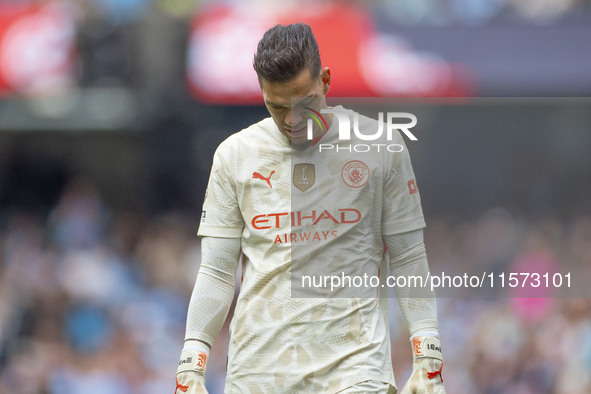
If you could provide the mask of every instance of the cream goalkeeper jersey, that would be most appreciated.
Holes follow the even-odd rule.
[[[293,149],[270,117],[231,136],[220,145],[215,153],[198,234],[202,236],[242,238],[243,278],[230,330],[230,339],[225,392],[230,393],[333,393],[360,382],[371,380],[395,384],[391,365],[387,289],[382,286],[387,272],[382,236],[412,231],[425,226],[418,191],[406,146],[398,132],[389,143],[401,147],[401,151],[378,150],[365,141],[338,141],[338,125],[335,121],[319,142],[304,150]],[[360,127],[375,130],[377,122],[362,116],[359,121]],[[335,107],[353,116],[354,112]]]

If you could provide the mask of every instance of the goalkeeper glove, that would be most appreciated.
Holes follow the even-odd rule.
[[[413,371],[409,379],[403,388],[400,394],[447,394],[443,385],[442,370],[443,364],[440,341],[438,337],[432,336],[417,336],[412,338],[413,358]]]
[[[176,376],[176,386],[174,394],[208,394],[205,384],[205,379],[204,375],[209,351],[204,345],[191,343],[186,344],[181,354]]]

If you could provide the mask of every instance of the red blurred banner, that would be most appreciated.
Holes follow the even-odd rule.
[[[333,82],[329,95],[335,97],[370,97],[374,96],[393,97],[427,97],[468,96],[472,93],[470,72],[463,66],[446,62],[433,53],[417,51],[400,37],[381,34],[376,31],[371,16],[364,9],[348,4],[308,4],[304,7],[265,10],[240,7],[214,6],[196,16],[192,24],[187,63],[187,78],[191,92],[199,99],[205,102],[227,104],[250,104],[263,103],[256,75],[252,66],[253,56],[258,42],[266,30],[276,24],[288,24],[301,21],[310,24],[318,41],[323,65],[331,68]]]
[[[17,2],[2,2],[0,6],[0,96],[12,94],[19,94],[34,95],[51,93],[68,86],[72,83],[74,75],[75,21],[73,15],[64,3],[28,4],[24,5]]]

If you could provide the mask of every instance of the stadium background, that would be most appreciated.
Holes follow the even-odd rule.
[[[346,96],[471,96],[488,99],[457,107],[441,104],[428,113],[432,124],[411,150],[428,224],[426,242],[431,263],[435,268],[479,266],[505,270],[528,266],[585,268],[591,266],[591,137],[589,133],[591,80],[591,2],[583,0],[414,0],[313,2],[231,1],[165,0],[124,0],[16,1],[0,2],[0,393],[31,393],[169,393],[174,387],[174,374],[182,343],[187,305],[199,263],[199,241],[195,235],[213,150],[223,138],[265,116],[248,63],[253,49],[247,43],[272,24],[292,18],[322,22],[321,50],[340,57],[332,64],[334,93]],[[538,299],[488,299],[473,294],[439,299],[440,327],[446,362],[444,378],[449,393],[591,393],[591,299],[587,293],[577,297]],[[408,334],[394,303],[391,325],[394,369],[399,383],[409,377],[411,357]],[[227,342],[227,325],[213,348],[206,379],[212,393],[222,392]],[[368,42],[340,41],[330,34],[343,35],[343,25]],[[355,44],[363,56],[352,62]]]

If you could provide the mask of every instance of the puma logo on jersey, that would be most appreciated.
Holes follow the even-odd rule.
[[[275,171],[272,171],[270,175],[268,177],[264,177],[264,176],[257,172],[253,172],[252,178],[254,179],[258,179],[263,180],[268,184],[271,189],[272,187],[270,179],[272,175],[273,175]]]

